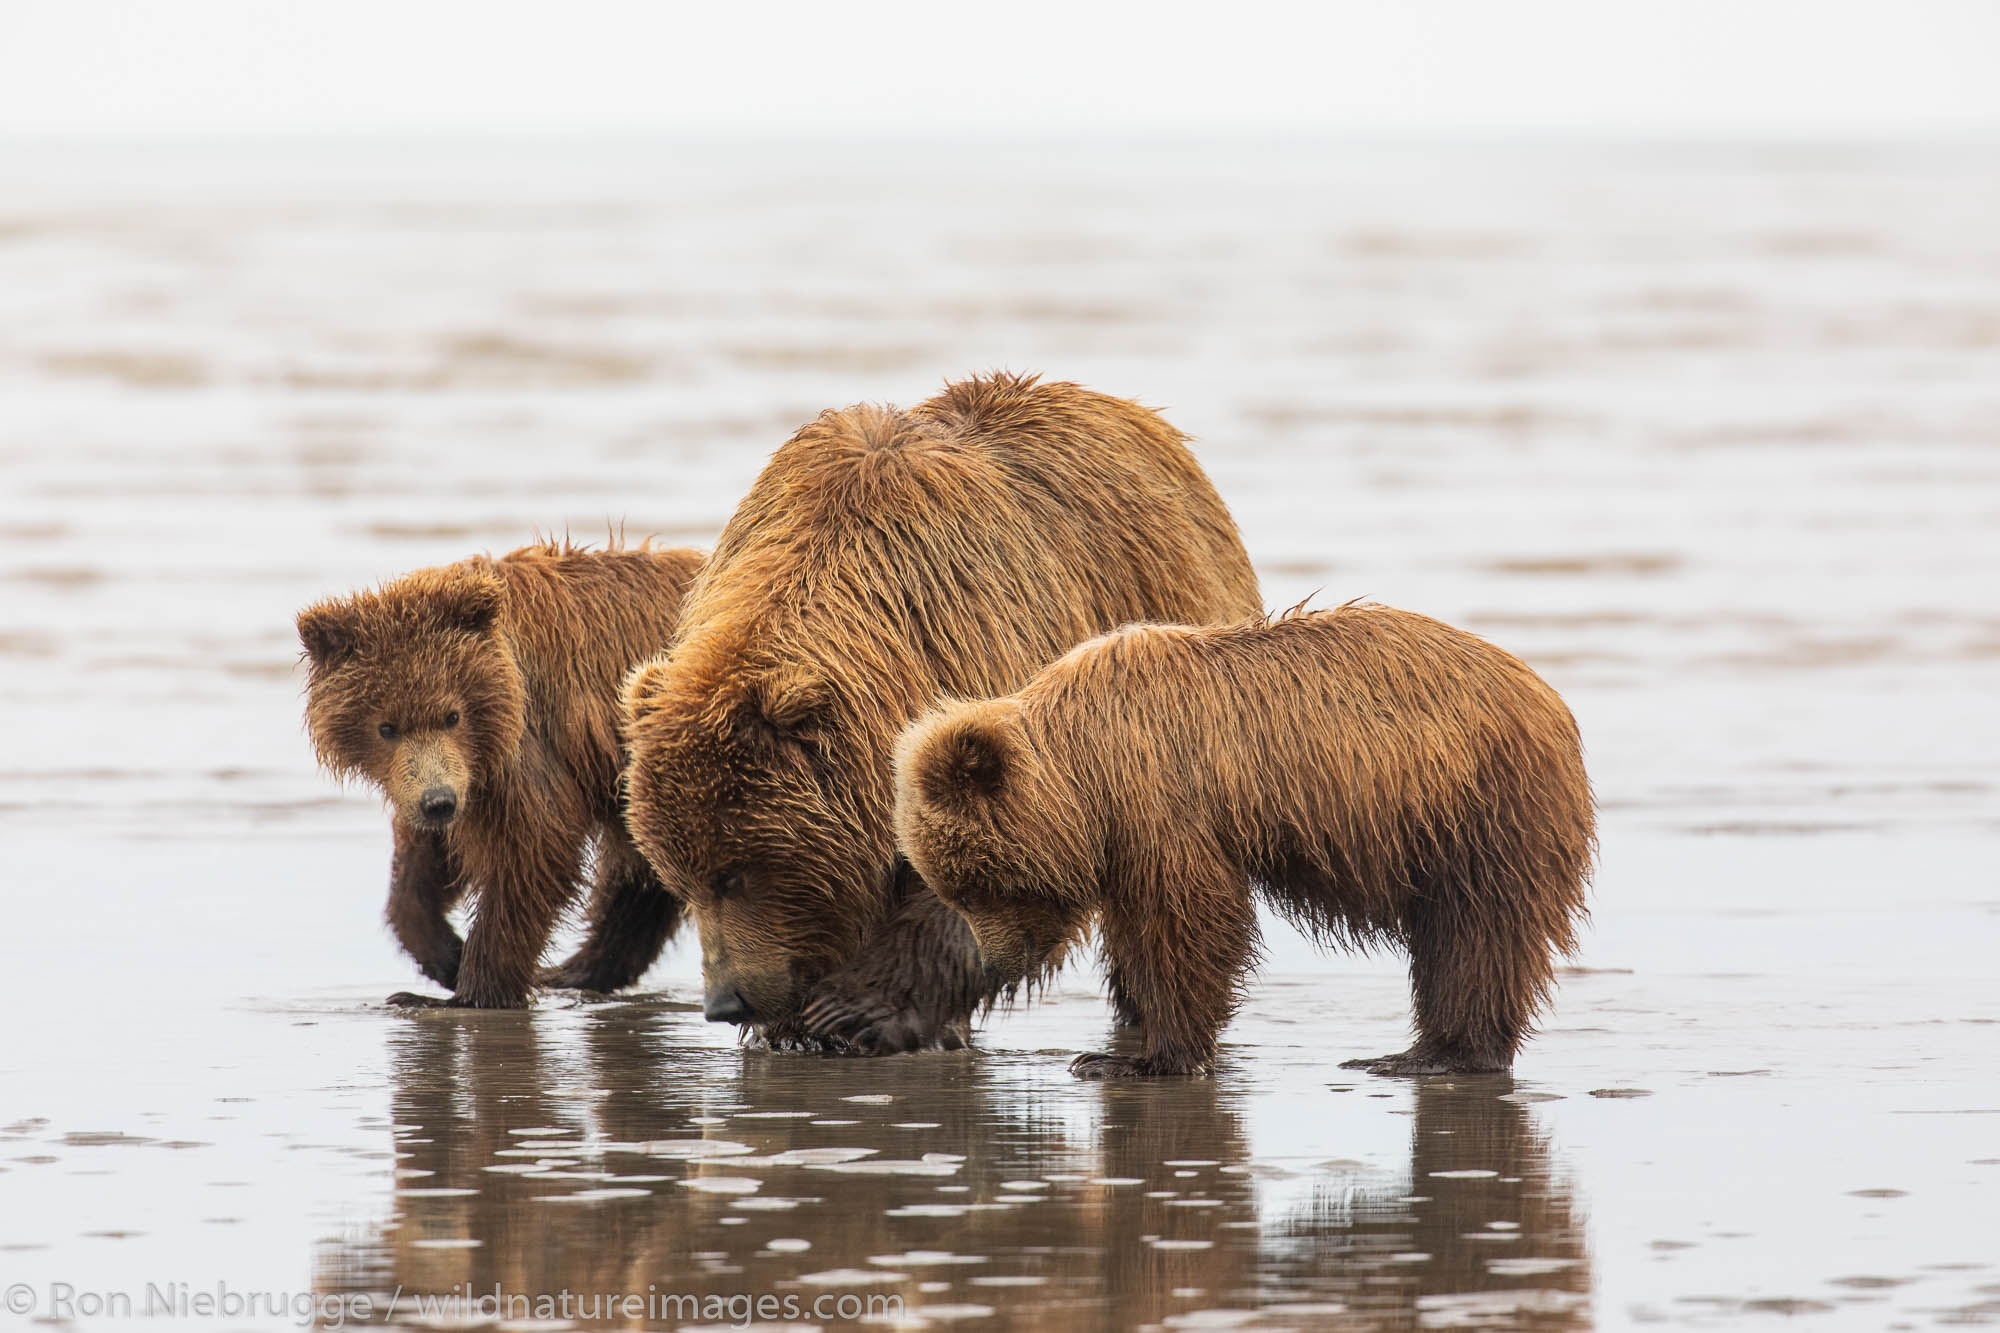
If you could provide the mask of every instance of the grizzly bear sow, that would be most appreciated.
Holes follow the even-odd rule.
[[[629,822],[636,840],[670,888],[686,897],[701,933],[708,1017],[758,1027],[768,1040],[836,1043],[866,1053],[956,1043],[986,993],[970,933],[898,860],[892,826],[891,746],[904,725],[939,697],[1005,693],[1080,640],[1133,620],[1215,623],[1256,613],[1258,587],[1232,520],[1178,433],[1150,410],[1071,385],[999,374],[959,383],[910,411],[864,406],[822,414],[777,451],[731,519],[689,597],[675,646],[635,674],[627,692]]]
[[[1094,1078],[1207,1072],[1259,943],[1252,891],[1319,942],[1404,945],[1411,959],[1417,1041],[1406,1053],[1351,1063],[1388,1074],[1506,1070],[1552,986],[1554,957],[1572,951],[1594,848],[1594,813],[1573,718],[1556,693],[1519,660],[1472,635],[1407,611],[1353,604],[1222,628],[1134,627],[1079,646],[1011,697],[947,705],[909,728],[896,751],[897,831],[905,853],[936,892],[967,918],[995,986],[1035,975],[1096,921],[1119,1005],[1145,1029],[1139,1057],[1081,1056],[1072,1072]]]
[[[555,922],[573,898],[594,838],[595,878],[588,940],[566,964],[540,979],[550,984],[612,991],[638,979],[678,927],[684,906],[664,891],[625,833],[619,796],[618,691],[625,673],[671,639],[684,593],[702,562],[697,550],[585,549],[544,544],[406,575],[374,591],[315,603],[297,618],[309,665],[307,723],[319,760],[330,772],[374,783],[392,806],[395,847],[387,916],[399,941],[429,978],[454,991],[453,1006],[514,1007],[524,1004]],[[479,899],[470,937],[462,942],[445,915],[467,889]]]

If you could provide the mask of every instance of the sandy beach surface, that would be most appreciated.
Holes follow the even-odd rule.
[[[1316,143],[495,144],[389,141],[0,149],[0,902],[0,1321],[36,1326],[706,1327],[1911,1329],[2000,1323],[2000,175],[1991,145],[1752,149]],[[1098,977],[1078,966],[1049,1001],[991,1018],[975,1051],[860,1062],[748,1051],[698,1013],[698,959],[683,943],[629,997],[498,1014],[388,1011],[380,1000],[417,980],[380,925],[389,833],[376,799],[317,774],[303,735],[292,614],[311,598],[549,532],[709,543],[770,450],[822,407],[924,398],[943,379],[1001,366],[1081,381],[1165,409],[1232,505],[1272,606],[1364,596],[1460,622],[1525,657],[1571,700],[1603,806],[1603,856],[1585,950],[1513,1077],[1379,1080],[1338,1066],[1404,1045],[1409,1012],[1401,959],[1318,955],[1279,924],[1213,1080],[1108,1086],[1070,1080],[1066,1059],[1111,1040]]]

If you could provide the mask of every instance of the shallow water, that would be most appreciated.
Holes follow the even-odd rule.
[[[0,940],[0,1296],[18,1316],[89,1328],[154,1313],[248,1329],[302,1322],[661,1328],[781,1320],[1015,1327],[1713,1327],[1914,1328],[2000,1321],[2000,907],[1994,730],[2000,494],[2000,182],[1990,149],[1550,150],[1305,145],[772,148],[381,145],[250,150],[0,150],[0,662],[8,741],[0,760],[9,931]],[[316,775],[300,731],[290,615],[310,597],[563,527],[707,542],[770,449],[818,408],[863,397],[913,402],[946,376],[999,364],[1050,371],[1166,407],[1235,509],[1272,604],[1367,595],[1465,623],[1524,655],[1572,700],[1604,807],[1604,859],[1587,948],[1513,1079],[1377,1081],[1337,1066],[1403,1045],[1408,1004],[1397,959],[1320,958],[1280,927],[1213,1081],[1108,1088],[1069,1080],[1066,1056],[1110,1039],[1094,977],[1079,969],[1051,1001],[993,1018],[975,1052],[856,1063],[746,1051],[694,1011],[694,960],[677,950],[632,1000],[504,1015],[387,1012],[379,998],[413,982],[378,923],[388,839],[375,802]]]

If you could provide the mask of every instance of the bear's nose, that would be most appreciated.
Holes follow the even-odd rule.
[[[420,811],[427,820],[441,822],[450,819],[456,812],[458,801],[456,794],[450,788],[434,787],[425,791],[420,800]]]
[[[753,1012],[739,991],[732,988],[724,992],[708,994],[705,1001],[704,1014],[707,1021],[723,1023],[746,1024],[752,1021]]]

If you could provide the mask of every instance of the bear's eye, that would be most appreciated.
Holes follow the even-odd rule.
[[[721,899],[741,893],[745,884],[745,878],[740,871],[732,870],[718,871],[712,878],[712,890],[716,898]]]
[[[378,734],[385,740],[394,740],[398,734],[398,729],[393,723],[385,722],[378,727]]]
[[[448,728],[456,727],[460,720],[460,714],[458,710],[454,709],[448,711],[445,715],[443,721],[445,727]]]

